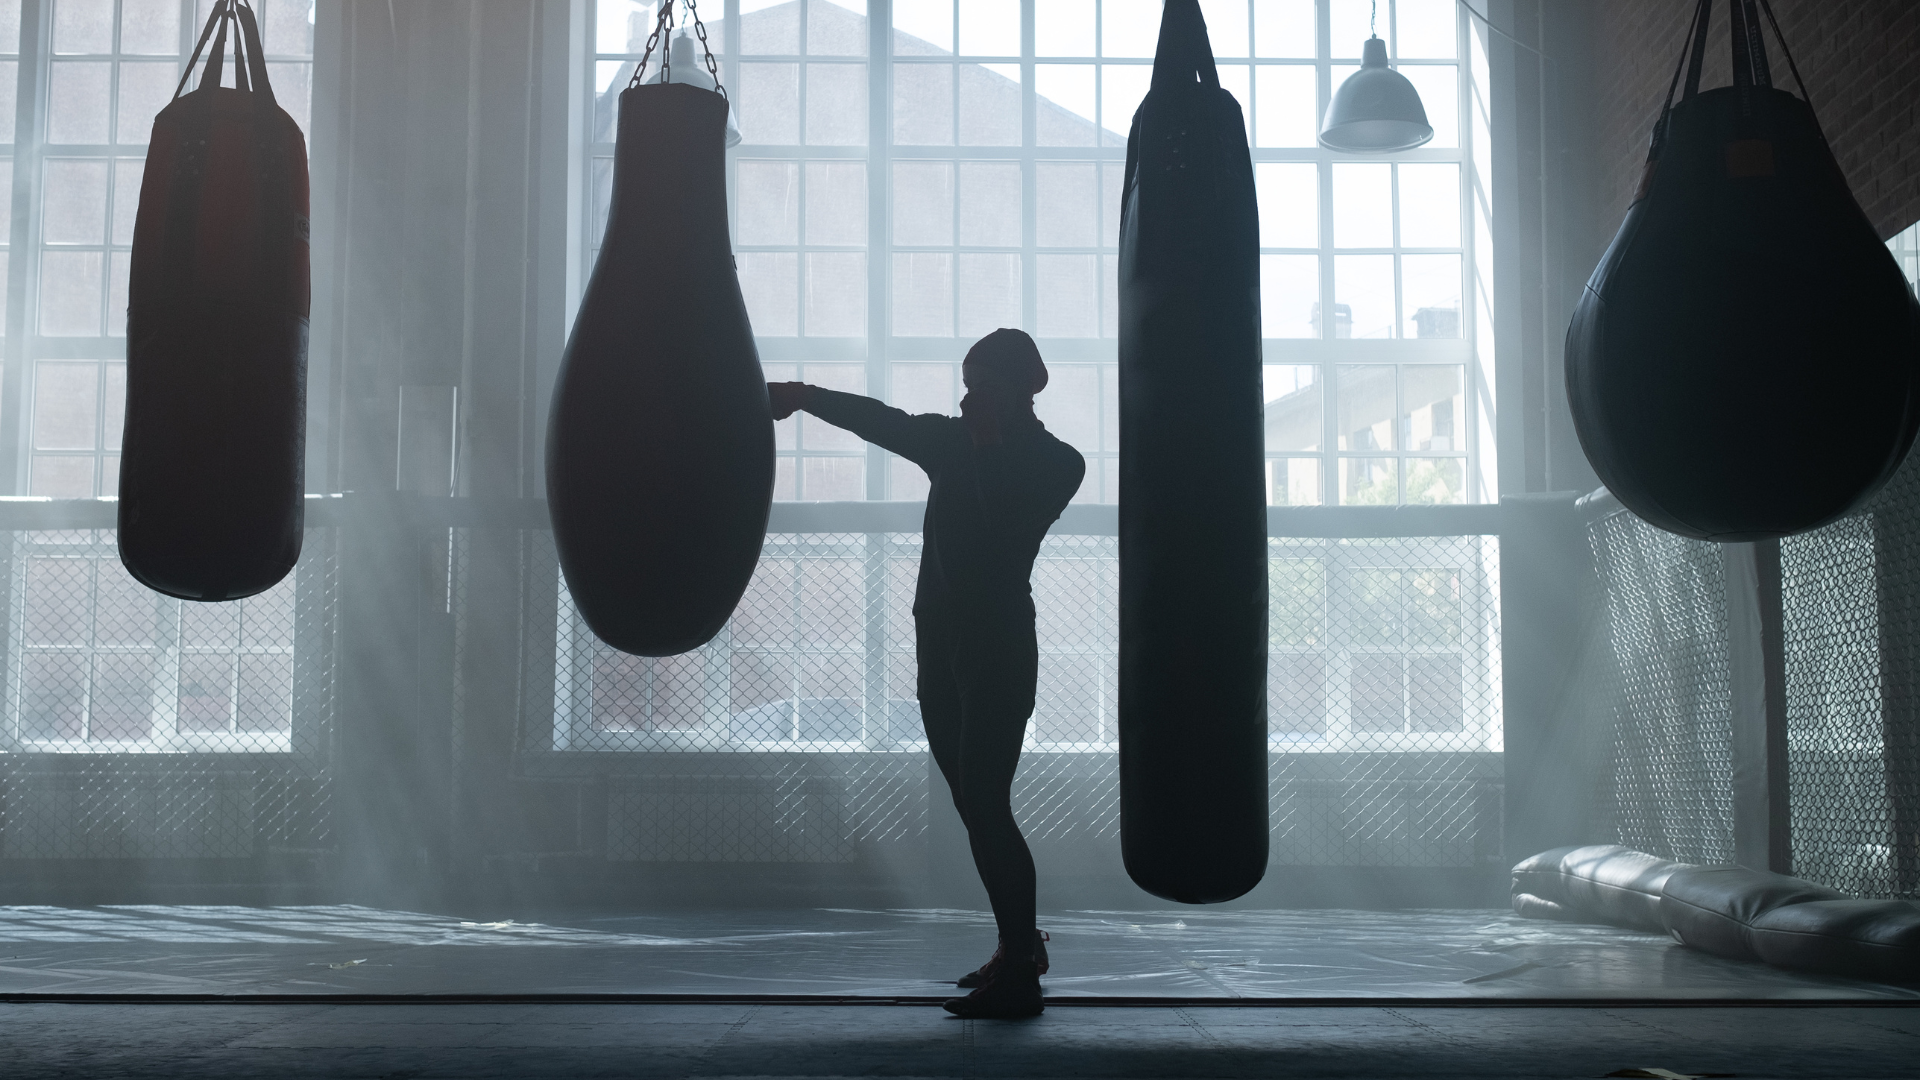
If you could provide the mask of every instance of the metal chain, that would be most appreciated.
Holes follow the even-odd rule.
[[[628,90],[641,85],[641,80],[648,62],[661,40],[663,31],[667,33],[669,40],[669,47],[660,49],[662,59],[661,66],[663,83],[667,82],[670,72],[670,35],[672,27],[672,11],[676,0],[666,0],[662,4],[654,29],[648,38],[642,56],[629,83]]]
[[[649,35],[642,57],[629,83],[629,89],[639,86],[648,63],[665,32],[668,45],[660,48],[661,62],[660,84],[664,85],[671,81],[671,34],[673,27],[672,11],[679,0],[663,0],[653,32]],[[697,0],[684,0],[688,15],[692,22],[703,52],[706,69],[714,81],[714,88],[724,99],[729,97],[718,77],[717,61],[711,50],[707,30],[697,11]]]

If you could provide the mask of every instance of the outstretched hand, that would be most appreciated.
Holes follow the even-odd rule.
[[[767,384],[772,417],[775,421],[784,420],[803,407],[809,386],[802,382],[770,382]]]

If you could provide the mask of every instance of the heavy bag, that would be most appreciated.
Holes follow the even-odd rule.
[[[1772,86],[1754,0],[1731,0],[1735,85],[1702,93],[1698,88],[1712,3],[1700,0],[1684,57],[1685,95],[1673,105],[1678,68],[1655,132],[1639,194],[1584,291],[1569,328],[1564,358],[1569,401],[1578,438],[1602,482],[1629,510],[1662,529],[1702,540],[1743,541],[1790,535],[1828,523],[1858,506],[1887,480],[1908,452],[1920,419],[1920,308],[1895,261],[1852,197],[1808,103]]]
[[[1268,858],[1267,666],[1268,560],[1265,505],[1257,206],[1241,108],[1220,85],[1197,0],[1168,0],[1164,8],[1152,81],[1129,134],[1120,229],[1119,295],[1120,457],[1120,657],[1119,722],[1123,857],[1131,879],[1155,896],[1184,903],[1220,902],[1245,894],[1262,879]]]
[[[307,347],[310,296],[308,173],[303,133],[272,96],[254,13],[245,2],[217,0],[174,98],[155,118],[141,187],[130,260],[126,397],[117,532],[121,561],[132,576],[152,589],[182,599],[220,602],[258,594],[282,580],[299,558],[303,538]],[[180,93],[215,30],[214,45],[196,90]],[[230,29],[236,87],[218,86]]]
[[[768,521],[774,474],[774,435],[766,386],[732,257],[725,196],[724,142],[729,104],[721,94],[683,83],[630,86],[620,96],[612,196],[604,240],[562,360],[547,427],[547,493],[560,565],[579,612],[593,632],[614,648],[644,657],[686,653],[708,642],[726,623],[754,572]]]

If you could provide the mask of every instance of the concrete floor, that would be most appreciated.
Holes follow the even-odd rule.
[[[1035,1021],[963,1022],[927,1006],[577,1005],[564,1004],[342,1005],[0,1004],[0,1074],[10,1078],[302,1078],[667,1077],[1231,1077],[1292,1078],[1601,1077],[1625,1069],[1664,1069],[1681,1076],[1728,1074],[1747,1080],[1911,1079],[1920,1058],[1920,1008],[1896,1006],[1596,1007],[1155,1007],[1055,1006]]]

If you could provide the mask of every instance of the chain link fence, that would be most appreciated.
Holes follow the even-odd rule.
[[[710,645],[683,656],[653,659],[622,655],[597,641],[579,617],[558,574],[552,721],[538,750],[567,755],[621,753],[629,757],[609,798],[607,857],[643,861],[848,861],[863,844],[914,841],[927,831],[928,759],[918,713],[911,606],[921,538],[911,533],[777,533],[769,536],[756,574],[731,622]],[[1497,540],[1491,536],[1383,539],[1274,539],[1271,548],[1270,770],[1276,863],[1301,865],[1468,866],[1498,859],[1500,774]],[[1118,554],[1113,536],[1049,536],[1032,575],[1041,653],[1037,699],[1013,799],[1023,827],[1034,841],[1114,840],[1120,829],[1116,761]]]
[[[136,582],[120,565],[111,529],[14,531],[0,538],[6,613],[0,732],[0,858],[246,858],[264,854],[326,850],[331,844],[328,744],[332,725],[335,585],[334,530],[309,529],[300,563],[284,582],[257,596],[233,603],[196,604],[161,596]]]

